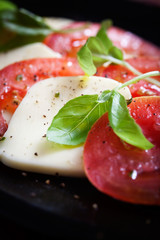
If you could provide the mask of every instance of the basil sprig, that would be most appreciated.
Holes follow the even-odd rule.
[[[123,58],[123,54],[121,50],[115,46],[114,46],[112,42],[109,38],[106,33],[106,25],[108,29],[109,28],[111,24],[110,19],[108,23],[108,21],[102,22],[102,24],[100,29],[95,37],[89,37],[85,45],[81,48],[77,54],[78,61],[80,65],[84,72],[88,75],[92,75],[96,73],[96,67],[103,64],[104,62],[109,61],[103,56],[111,56],[116,58],[117,59],[122,60]]]
[[[28,11],[24,9],[18,9],[15,5],[8,1],[2,0],[0,0],[0,52],[8,51],[8,50],[25,45],[31,43],[38,42],[42,42],[47,35],[53,32],[64,34],[73,33],[71,32],[79,31],[86,28],[86,27],[90,25],[90,22],[86,22],[83,26],[75,28],[71,28],[65,29],[60,30],[54,29],[48,25],[45,21],[45,18],[39,16]]]
[[[13,48],[22,46],[26,44],[37,42],[40,42],[50,33],[54,31],[45,23],[43,18],[32,13],[24,9],[20,9],[14,8],[10,9],[5,8],[5,9],[0,11],[0,52],[9,50]],[[1,3],[0,1],[0,5],[1,7]]]
[[[60,144],[71,145],[77,145],[85,142],[88,133],[94,122],[102,116],[106,112],[108,112],[109,119],[109,123],[116,135],[126,142],[132,145],[140,148],[144,150],[152,148],[153,144],[148,141],[143,134],[141,129],[136,123],[134,119],[130,116],[126,101],[124,97],[118,92],[119,89],[127,86],[127,82],[123,84],[121,84],[112,91],[108,90],[102,92],[100,96],[96,95],[84,95],[73,99],[69,101],[62,107],[54,118],[47,132],[47,140],[55,142]],[[160,71],[155,71],[148,73],[144,74],[133,79],[128,82],[128,85],[136,82],[146,77],[160,75]]]
[[[77,57],[79,64],[83,70],[87,75],[93,75],[96,73],[97,67],[107,62],[110,64],[112,63],[121,65],[126,67],[127,68],[136,75],[141,75],[142,73],[140,72],[129,64],[129,63],[124,60],[123,53],[119,48],[117,48],[109,38],[106,31],[107,30],[110,25],[110,21],[106,21],[102,22],[101,27],[95,37],[90,37],[82,47],[77,54]],[[160,82],[156,80],[149,77],[145,79],[145,80],[160,87]],[[107,29],[106,28],[107,25]]]

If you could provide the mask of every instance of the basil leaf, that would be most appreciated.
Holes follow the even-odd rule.
[[[108,102],[98,102],[98,95],[85,95],[73,99],[66,103],[63,108],[61,108],[57,115],[54,117],[50,127],[49,128],[47,132],[47,140],[55,142],[60,144],[71,145],[77,145],[82,143],[85,142],[88,132],[95,121],[101,117],[107,110],[108,106]]]
[[[106,57],[110,56],[114,58],[115,59],[122,60],[123,58],[123,54],[121,50],[115,46],[114,46],[112,42],[107,35],[105,26],[109,27],[111,23],[106,23],[102,23],[102,25],[97,34],[95,37],[90,37],[87,41],[85,45],[81,48],[77,54],[78,60],[79,63],[84,72],[89,75],[92,75],[96,73],[96,67],[99,66],[108,61],[110,61],[111,60]],[[86,60],[89,58],[89,61]]]
[[[101,42],[101,43],[105,49],[107,51],[103,52],[103,53],[107,55],[109,51],[109,50],[113,45],[112,41],[110,40],[106,33],[106,29],[103,27],[101,27],[96,36]]]
[[[96,68],[93,62],[93,58],[91,52],[88,47],[87,44],[83,46],[80,50],[77,55],[77,57],[79,64],[83,70],[83,71],[89,75],[92,75],[96,73]]]
[[[0,0],[0,11],[8,9],[17,9],[16,5],[13,3],[9,1],[4,0]]]
[[[107,20],[103,20],[101,23],[101,27],[102,27],[106,30],[108,30],[113,24],[112,20],[110,19],[105,19]]]
[[[109,50],[109,55],[117,59],[122,60],[123,60],[123,53],[120,49],[115,46],[112,46]]]
[[[135,121],[130,115],[127,106],[125,98],[119,93],[117,91],[113,91],[108,105],[108,114],[110,125],[117,136],[118,136],[123,140],[128,143],[144,150],[152,148],[153,146],[145,137],[142,132],[141,128],[137,125]]]
[[[13,10],[8,10],[0,11],[0,51],[6,51],[13,48],[25,45],[26,44],[37,42],[42,42],[45,37],[46,36],[53,31],[49,26],[45,24],[44,19],[24,9],[16,10],[18,9],[11,9]]]

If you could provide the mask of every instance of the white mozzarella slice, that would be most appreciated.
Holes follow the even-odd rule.
[[[64,18],[56,18],[52,17],[48,18],[50,17],[45,17],[44,19],[47,24],[52,28],[58,30],[63,28],[67,26],[71,23],[73,22],[73,20]]]
[[[7,131],[4,136],[6,139],[0,142],[0,158],[3,163],[11,167],[23,170],[50,174],[54,174],[58,173],[65,176],[75,176],[79,177],[84,175],[82,156],[83,156],[83,146],[74,147],[64,146],[50,142],[46,138],[46,132],[51,123],[53,118],[64,105],[68,101],[83,94],[99,94],[104,90],[115,88],[119,83],[117,81],[100,77],[91,77],[79,76],[77,77],[60,77],[47,79],[39,82],[32,86],[23,100],[15,112],[11,120]],[[124,88],[120,90],[126,99],[130,99],[131,95],[128,88]],[[60,97],[54,97],[57,92]]]
[[[4,53],[1,53],[0,56],[0,69],[4,68],[6,66],[15,62],[29,59],[36,58],[60,58],[61,56],[59,53],[54,51],[42,43],[32,43],[34,44],[29,44],[22,47],[17,48]]]

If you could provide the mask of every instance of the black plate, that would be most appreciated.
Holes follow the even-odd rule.
[[[97,191],[86,179],[67,178],[56,176],[52,176],[30,173],[26,174],[20,171],[12,169],[0,164],[0,214],[5,216],[5,221],[10,223],[10,227],[15,222],[19,225],[43,235],[52,237],[59,239],[65,239],[69,237],[73,239],[108,239],[109,233],[116,237],[125,236],[129,238],[138,236],[143,238],[158,236],[160,223],[160,207],[156,206],[144,206],[125,203],[114,199]],[[105,6],[102,1],[100,6],[94,5],[90,6],[90,1],[81,1],[81,5],[73,10],[74,1],[67,1],[62,5],[60,2],[57,6],[51,5],[51,1],[45,1],[45,9],[44,6],[44,1],[34,1],[34,5],[24,1],[14,1],[21,6],[41,15],[63,17],[68,17],[77,20],[85,20],[100,21],[107,18],[112,18],[116,25],[132,31],[154,43],[159,44],[158,31],[160,22],[159,17],[159,7],[137,4],[124,1],[119,1],[116,5],[114,0],[109,4],[105,0]]]
[[[115,236],[126,236],[130,237],[131,233],[135,238],[137,234],[142,237],[157,235],[159,231],[159,226],[160,222],[159,218],[160,214],[160,208],[155,206],[146,206],[134,205],[115,200],[99,192],[89,183],[87,179],[67,178],[55,176],[50,176],[30,173],[26,173],[8,168],[1,164],[0,167],[1,212],[8,215],[11,219],[24,226],[31,228],[48,236],[61,237],[61,238],[66,237],[82,239],[82,237],[88,239],[97,239],[97,235],[101,237],[100,239],[106,239],[109,233]]]

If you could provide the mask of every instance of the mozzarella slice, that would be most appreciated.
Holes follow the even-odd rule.
[[[73,22],[73,20],[65,18],[56,18],[52,17],[48,18],[50,17],[45,17],[44,19],[47,24],[52,28],[58,30],[63,28],[67,26],[71,23]]]
[[[46,135],[47,130],[51,123],[53,118],[64,105],[68,101],[83,94],[99,94],[104,90],[115,88],[119,83],[117,81],[100,77],[93,77],[80,76],[76,77],[63,77],[51,78],[39,82],[32,86],[23,100],[15,112],[11,120],[7,131],[4,136],[6,139],[0,142],[0,158],[3,163],[11,167],[23,170],[51,174],[58,174],[66,176],[75,176],[79,177],[84,175],[82,156],[83,154],[83,146],[73,147],[56,144],[47,140]],[[126,99],[130,99],[131,95],[128,88],[124,88],[120,90]],[[56,97],[58,92],[59,97]]]
[[[0,69],[4,68],[6,66],[15,62],[29,59],[36,58],[59,58],[62,56],[57,52],[55,52],[45,45],[46,44],[40,43],[32,43],[34,44],[29,44],[25,46],[14,49],[7,52],[3,53],[0,54]]]

